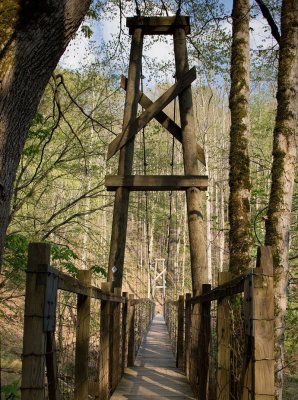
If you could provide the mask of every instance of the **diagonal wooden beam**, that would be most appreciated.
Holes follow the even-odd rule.
[[[161,111],[154,117],[158,122],[182,144],[182,134],[181,129],[167,114]],[[141,91],[138,91],[138,102],[145,110],[154,103]],[[197,156],[199,161],[204,165],[206,165],[204,149],[197,143]],[[121,77],[120,87],[126,91],[127,85],[127,79],[123,74]]]
[[[161,96],[153,103],[135,120],[130,123],[124,127],[123,132],[114,139],[109,145],[107,158],[108,160],[121,148],[152,119],[165,107],[177,96],[193,82],[196,78],[196,73],[195,66],[187,72],[173,85]]]

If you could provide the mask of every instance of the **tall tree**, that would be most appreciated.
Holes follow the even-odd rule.
[[[88,10],[91,0],[48,0],[42,1],[6,0],[1,2],[0,9],[0,33],[1,37],[0,48],[0,259],[2,258],[4,238],[8,222],[10,203],[14,180],[27,134],[29,128],[46,85],[63,52],[79,26]]]
[[[238,273],[245,269],[249,265],[251,256],[250,211],[250,177],[249,164],[248,145],[250,133],[249,108],[249,13],[250,7],[249,0],[234,0],[233,5],[232,17],[233,21],[231,61],[231,86],[229,102],[231,113],[230,146],[230,154],[229,159],[230,167],[229,184],[230,188],[229,207],[230,237],[230,268],[231,272]]]
[[[297,154],[296,142],[297,132],[298,88],[298,4],[296,0],[283,0],[281,16],[281,36],[280,43],[277,100],[277,110],[274,133],[273,148],[272,181],[266,225],[266,235],[265,239],[266,245],[272,245],[275,283],[276,315],[276,369],[277,373],[276,380],[276,399],[282,400],[284,357],[284,339],[285,325],[284,321],[287,305],[287,293],[289,264],[288,260],[289,246],[289,232]]]

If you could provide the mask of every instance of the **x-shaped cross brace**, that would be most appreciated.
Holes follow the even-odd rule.
[[[139,91],[138,96],[138,101],[146,110],[134,121],[123,129],[123,132],[116,137],[110,144],[108,148],[108,154],[107,159],[109,159],[130,140],[152,119],[155,118],[163,126],[178,140],[182,143],[182,137],[181,128],[165,114],[162,110],[165,107],[188,86],[196,79],[196,74],[194,66],[193,68],[183,75],[183,77],[179,80],[154,102],[151,101],[146,95]],[[198,144],[197,146],[198,159],[205,165],[205,160],[204,151]],[[123,75],[121,78],[121,87],[126,90],[127,80]]]

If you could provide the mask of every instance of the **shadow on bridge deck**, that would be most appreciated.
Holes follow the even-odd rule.
[[[114,400],[137,399],[173,399],[177,400],[184,399],[194,399],[191,388],[182,372],[175,367],[175,362],[170,343],[169,337],[163,317],[160,315],[156,315],[152,323],[148,333],[141,346],[135,363],[135,367],[126,369],[125,373],[121,381],[111,399]]]

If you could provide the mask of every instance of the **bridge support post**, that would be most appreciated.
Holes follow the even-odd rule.
[[[202,322],[200,326],[199,334],[198,347],[198,382],[199,396],[200,400],[207,400],[209,397],[209,363],[211,331],[211,318],[210,314],[211,306],[211,301],[207,301],[202,303],[201,307],[202,317]],[[208,293],[211,289],[211,284],[203,284],[202,290],[202,294]]]
[[[128,301],[124,303],[123,302],[122,309],[122,357],[121,372],[121,376],[123,376],[125,368],[126,368],[127,364],[127,360],[128,340],[127,330],[128,322]],[[128,293],[123,291],[122,295],[123,297],[128,298]]]
[[[186,376],[189,381],[190,358],[190,339],[191,319],[191,305],[190,301],[191,297],[191,293],[187,293],[185,297],[185,314],[184,319],[185,317],[185,339],[184,337],[185,342],[184,347],[185,347],[184,356],[184,367]]]
[[[250,313],[246,315],[246,334],[250,336],[251,348],[250,361],[246,368],[244,376],[242,400],[246,400],[250,398],[248,393],[252,391],[255,400],[267,399],[271,400],[275,399],[274,371],[274,299],[273,276],[273,264],[271,250],[270,246],[263,246],[258,248],[257,264],[251,285],[250,292]]]
[[[111,302],[110,307],[110,312],[111,316],[110,327],[111,332],[110,337],[110,361],[109,365],[110,383],[110,395],[114,391],[118,384],[120,379],[120,362],[119,358],[120,350],[120,303]],[[117,296],[121,296],[121,288],[115,288],[113,293]]]
[[[217,310],[217,346],[218,350],[217,369],[217,400],[229,400],[230,396],[230,336],[231,318],[230,311],[229,302],[228,298],[224,298],[218,301]],[[231,279],[232,275],[230,272],[220,272],[218,278],[218,284],[221,285],[227,282]]]
[[[28,265],[26,281],[25,313],[24,320],[23,354],[22,367],[22,373],[21,396],[22,400],[45,400],[45,368],[47,365],[49,393],[54,400],[58,399],[58,391],[56,383],[56,359],[54,339],[57,287],[57,277],[52,270],[50,266],[50,245],[45,243],[30,243],[28,253]]]
[[[77,301],[77,317],[76,340],[75,365],[75,382],[74,399],[77,400],[88,398],[88,364],[89,344],[90,322],[90,297],[88,296],[79,294]],[[78,280],[87,286],[91,286],[91,271],[87,270],[81,270],[78,274]]]
[[[100,359],[99,378],[99,398],[102,400],[108,400],[110,396],[109,389],[109,375],[110,353],[110,301],[101,300],[101,306],[100,325],[101,329],[100,340],[101,355]],[[111,289],[111,282],[103,282],[101,286],[102,292],[109,293]]]
[[[129,295],[128,308],[128,350],[127,365],[131,367],[132,366],[134,366],[135,356],[135,334],[134,330],[135,320],[135,314],[134,295],[132,294]]]

